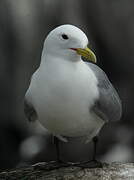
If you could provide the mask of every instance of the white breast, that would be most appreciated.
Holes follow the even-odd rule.
[[[90,108],[93,104],[96,99],[99,95],[97,87],[97,80],[93,72],[89,68],[83,61],[73,65],[67,62],[58,63],[56,66],[56,60],[52,67],[50,63],[43,68],[45,69],[39,69],[33,79],[31,83],[33,97],[33,101],[36,108],[38,114],[39,120],[43,126],[53,133],[56,134],[73,137],[76,136],[83,136],[87,134],[94,134],[99,129],[102,124],[99,119],[94,114],[90,113]]]

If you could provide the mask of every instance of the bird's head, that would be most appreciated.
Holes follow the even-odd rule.
[[[60,57],[64,57],[64,59],[77,60],[79,60],[82,55],[84,58],[93,62],[96,63],[96,57],[94,53],[87,47],[88,43],[88,39],[84,32],[82,31],[78,28],[72,25],[68,25],[68,24],[66,25],[62,25],[56,28],[49,33],[44,43],[44,45],[43,54],[47,53],[52,55],[56,57],[56,56]]]

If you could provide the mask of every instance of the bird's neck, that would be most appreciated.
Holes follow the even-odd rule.
[[[40,71],[42,72],[46,71],[45,72],[57,74],[57,73],[61,75],[64,74],[68,74],[68,72],[74,72],[74,73],[79,70],[79,69],[83,67],[83,63],[85,63],[80,59],[76,61],[73,61],[66,59],[63,60],[61,57],[53,57],[52,55],[50,56],[51,55],[46,56],[46,55],[42,57],[40,67]]]
[[[81,61],[82,61],[80,57],[81,56],[77,56],[73,54],[69,55],[66,55],[65,57],[64,53],[62,57],[62,55],[57,56],[59,55],[48,54],[46,53],[42,53],[41,61],[40,66],[44,66],[48,64],[52,64],[57,65],[55,64],[59,65],[61,63],[67,65],[72,64],[70,65],[74,66]]]

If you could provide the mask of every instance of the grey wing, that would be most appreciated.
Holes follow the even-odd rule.
[[[38,116],[37,118],[37,115],[36,111],[33,106],[28,100],[26,96],[25,95],[24,104],[24,112],[26,116],[29,121],[33,121],[37,120]]]
[[[98,78],[99,97],[96,101],[93,107],[93,111],[100,117],[105,121],[116,121],[120,119],[122,114],[122,106],[121,101],[116,91],[110,82],[107,76],[104,71],[97,66],[97,65],[90,63],[86,63],[92,70],[96,76],[97,80]]]

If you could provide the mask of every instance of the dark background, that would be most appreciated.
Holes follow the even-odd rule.
[[[98,64],[107,74],[109,78],[117,90],[122,100],[123,106],[123,115],[120,122],[107,124],[100,134],[100,140],[98,152],[98,157],[102,160],[108,162],[114,161],[129,162],[134,160],[133,150],[134,150],[134,138],[133,101],[134,97],[133,93],[134,89],[134,0],[92,0],[69,0],[65,1],[61,0],[27,0],[29,1],[23,0],[1,0],[0,3],[0,78],[1,82],[0,91],[0,169],[14,167],[24,163],[29,157],[21,153],[23,144],[25,151],[27,151],[24,146],[31,135],[33,136],[34,132],[29,128],[29,124],[24,116],[23,107],[23,98],[28,87],[30,78],[32,74],[36,69],[40,62],[41,53],[44,40],[49,31],[61,24],[72,24],[77,26],[83,30],[88,36],[91,46],[97,56]],[[40,146],[43,144],[43,140],[41,136],[39,137],[34,136],[34,137],[31,141]],[[34,151],[33,153],[32,159],[34,159]],[[36,150],[37,147],[31,147]],[[35,160],[29,160],[33,162]]]

